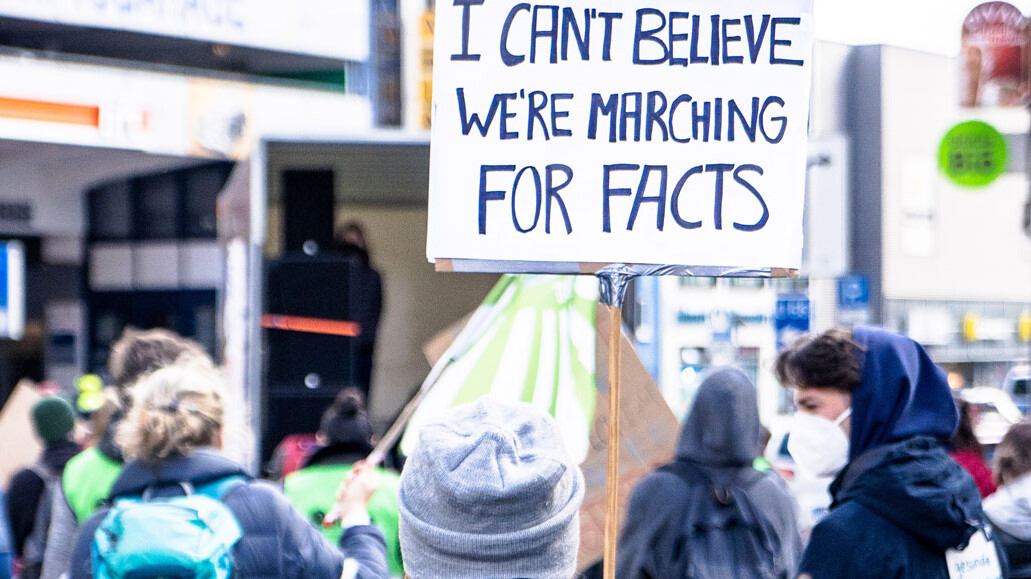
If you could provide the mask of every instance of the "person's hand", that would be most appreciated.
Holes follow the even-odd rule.
[[[366,461],[360,461],[353,464],[351,471],[341,484],[337,492],[336,503],[324,520],[324,524],[331,525],[343,519],[350,519],[351,515],[365,513],[368,503],[379,484],[379,473],[373,465]]]

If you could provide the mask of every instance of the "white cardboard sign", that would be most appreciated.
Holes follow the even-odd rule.
[[[997,551],[994,543],[990,542],[988,537],[982,530],[972,536],[966,548],[960,551],[953,549],[947,550],[945,555],[950,579],[1003,579]]]
[[[629,3],[613,0],[570,0],[557,4],[518,3],[511,0],[444,0],[436,3],[428,243],[428,259],[537,262],[660,264],[699,266],[796,269],[800,266],[812,47],[812,0],[651,0]]]

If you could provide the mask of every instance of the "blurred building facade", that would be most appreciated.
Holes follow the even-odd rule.
[[[0,400],[20,376],[54,380],[68,388],[75,374],[102,366],[107,346],[126,324],[168,326],[195,337],[218,354],[225,255],[217,236],[215,198],[238,161],[251,156],[257,143],[279,134],[292,137],[268,149],[268,165],[248,179],[263,179],[267,194],[265,256],[282,252],[282,172],[299,169],[332,172],[336,217],[357,217],[389,235],[373,251],[388,279],[384,325],[391,336],[379,369],[378,419],[386,421],[427,368],[418,350],[426,338],[474,306],[494,277],[433,276],[423,257],[426,193],[415,177],[396,187],[398,175],[378,166],[384,185],[368,196],[352,187],[354,172],[371,170],[347,160],[331,142],[386,126],[424,132],[429,126],[433,31],[432,0],[157,2],[11,0],[0,6],[0,239],[21,239],[26,248],[26,330],[21,341],[0,340]],[[737,362],[756,377],[764,419],[786,411],[790,405],[771,375],[778,344],[800,331],[868,321],[910,334],[967,385],[997,385],[1008,368],[1031,350],[1031,243],[1021,230],[1029,119],[1026,110],[966,110],[959,108],[958,59],[884,46],[856,47],[819,42],[814,57],[804,266],[798,280],[641,279],[631,313],[640,351],[677,413],[684,409],[699,373],[711,365]],[[970,118],[985,119],[1009,137],[1008,171],[989,187],[969,191],[947,183],[936,167],[938,143],[951,125]],[[422,307],[428,288],[459,296],[447,309]],[[298,148],[297,135],[312,142]]]
[[[20,240],[25,246],[25,332],[20,340],[0,340],[0,403],[18,378],[49,379],[68,389],[77,374],[104,366],[107,347],[126,325],[168,327],[195,338],[218,356],[218,289],[222,282],[224,255],[216,236],[216,198],[237,160],[248,157],[259,135],[282,133],[319,135],[369,131],[374,125],[397,125],[399,112],[399,67],[396,7],[388,1],[364,2],[250,0],[225,2],[96,2],[13,0],[0,6],[0,213],[0,238]]]
[[[1026,174],[1029,114],[1023,109],[966,109],[959,107],[959,59],[889,46],[849,46],[818,41],[815,52],[803,266],[798,280],[749,280],[661,279],[639,281],[635,321],[639,347],[676,413],[686,409],[700,373],[714,364],[740,364],[756,378],[764,421],[791,410],[789,399],[773,378],[772,365],[779,345],[805,325],[812,331],[869,321],[909,335],[926,346],[935,360],[950,371],[953,385],[1000,386],[1008,369],[1028,357],[1031,343],[1031,242],[1023,231],[1023,209],[1029,186]],[[970,119],[986,120],[1005,136],[1010,149],[1005,173],[986,188],[968,189],[950,183],[938,169],[938,146],[951,125]]]

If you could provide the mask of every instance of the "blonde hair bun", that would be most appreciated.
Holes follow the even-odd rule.
[[[141,379],[134,389],[132,406],[125,420],[119,425],[116,440],[127,460],[139,460],[154,463],[175,455],[187,456],[196,448],[212,446],[218,441],[225,417],[224,393],[225,388],[222,376],[207,358],[195,356],[184,356],[173,364],[155,371]]]

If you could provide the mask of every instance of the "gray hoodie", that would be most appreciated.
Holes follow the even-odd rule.
[[[1017,539],[1024,541],[1031,541],[1031,474],[1027,474],[998,489],[994,494],[984,500],[983,505],[984,510],[996,527],[1000,528]]]
[[[1010,567],[1010,577],[1014,579],[1022,579],[1031,577],[1031,473],[1025,475],[1001,487],[994,494],[983,500],[983,510],[999,533],[999,538],[1008,556]]]
[[[702,382],[689,414],[680,431],[675,460],[688,462],[703,469],[713,481],[727,483],[750,471],[760,447],[760,429],[755,388],[745,373],[736,368],[722,368],[711,371]],[[629,502],[619,545],[617,575],[620,579],[661,578],[675,579],[671,566],[673,553],[679,549],[678,543],[685,516],[690,516],[692,502],[709,496],[710,490],[690,488],[675,474],[660,471],[647,475],[635,488]],[[769,522],[779,541],[785,577],[794,577],[802,548],[797,526],[794,503],[778,476],[771,472],[747,489],[747,496]]]

